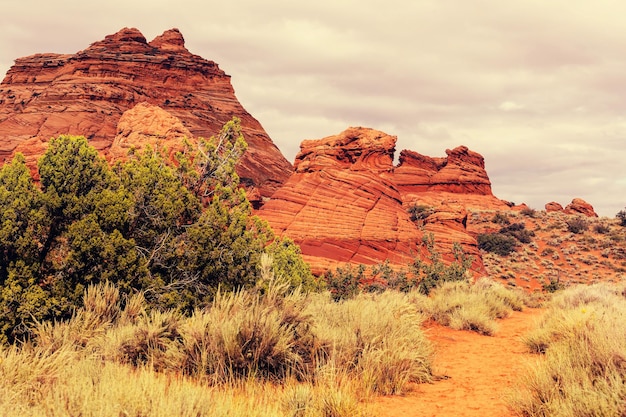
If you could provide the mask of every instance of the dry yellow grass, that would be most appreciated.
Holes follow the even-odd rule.
[[[466,282],[447,282],[432,292],[431,297],[427,298],[417,293],[411,295],[412,299],[424,316],[440,324],[459,330],[469,330],[488,335],[494,334],[497,330],[496,319],[507,317],[513,310],[522,310],[529,296],[521,291],[506,288],[501,284],[483,277],[472,285]]]
[[[570,288],[556,295],[540,326],[524,338],[531,351],[545,354],[535,366],[531,367],[511,396],[510,404],[522,416],[560,416],[564,417],[585,416],[622,416],[626,414],[626,316],[626,287],[622,285],[599,284],[591,286],[578,286]]]
[[[219,295],[210,308],[186,318],[173,311],[148,311],[139,296],[123,301],[115,287],[109,284],[89,289],[85,297],[85,308],[80,310],[68,322],[39,324],[32,342],[0,350],[0,415],[95,416],[352,416],[367,415],[365,400],[371,395],[403,392],[408,382],[429,380],[432,350],[420,327],[423,318],[403,293],[389,293],[360,296],[353,300],[339,303],[333,302],[328,293],[307,295],[288,291],[285,285],[275,281],[266,288]]]

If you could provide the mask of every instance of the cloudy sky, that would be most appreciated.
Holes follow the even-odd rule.
[[[0,73],[5,74],[15,58],[41,52],[74,53],[124,27],[136,27],[150,40],[169,28],[180,28],[190,51],[218,63],[231,76],[238,100],[260,121],[289,161],[293,161],[301,140],[319,138],[340,132],[349,126],[368,126],[398,136],[397,151],[407,148],[431,156],[445,156],[445,149],[463,144],[483,155],[496,197],[542,209],[549,200],[566,205],[576,196],[589,201],[600,215],[612,217],[626,205],[626,2],[619,0],[532,0],[512,1],[490,0],[320,0],[304,2],[273,0],[110,0],[106,2],[22,0],[3,4],[0,20]]]

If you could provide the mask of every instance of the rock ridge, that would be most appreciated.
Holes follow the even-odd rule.
[[[118,130],[118,124],[123,114],[141,103],[159,107],[180,122],[194,137],[209,137],[219,132],[222,125],[235,116],[241,119],[242,129],[249,147],[237,169],[244,184],[257,192],[261,198],[268,198],[289,176],[294,169],[271,140],[259,122],[250,115],[238,101],[228,75],[214,62],[193,54],[186,49],[184,38],[178,29],[169,29],[149,43],[137,28],[124,28],[74,54],[37,54],[17,59],[0,85],[0,164],[17,152],[24,153],[30,167],[34,172],[36,158],[43,153],[49,139],[60,134],[84,135],[95,148],[107,156]]]
[[[361,127],[350,127],[339,134],[316,140],[304,140],[294,163],[295,172],[289,179],[257,213],[267,220],[278,234],[288,236],[300,245],[303,254],[315,273],[321,274],[327,269],[346,263],[373,264],[388,261],[393,265],[403,267],[426,252],[423,239],[425,233],[434,233],[437,248],[446,260],[452,261],[452,247],[455,242],[460,243],[467,254],[474,256],[474,270],[482,271],[483,267],[476,241],[467,231],[467,207],[493,208],[509,207],[493,196],[483,157],[463,146],[448,151],[446,158],[433,158],[410,151],[402,150],[398,166],[393,165],[396,137],[377,130]],[[412,221],[408,210],[410,206],[425,202],[433,207],[433,212],[422,224]]]

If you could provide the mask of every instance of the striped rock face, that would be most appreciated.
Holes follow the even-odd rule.
[[[445,259],[452,260],[452,245],[458,241],[467,253],[475,256],[474,270],[482,271],[482,264],[475,240],[466,230],[467,208],[485,208],[510,209],[505,203],[493,196],[482,156],[463,147],[448,151],[448,158],[430,158],[408,151],[402,151],[399,166],[393,166],[396,137],[373,129],[359,127],[348,129],[337,135],[317,140],[304,140],[294,165],[296,171],[257,213],[269,222],[277,233],[288,236],[301,246],[302,252],[315,273],[322,273],[327,269],[346,263],[361,264],[375,264],[388,260],[392,265],[405,266],[417,257],[426,255],[422,239],[425,233],[434,233],[437,247]],[[413,204],[423,204],[432,208],[432,212],[422,223],[412,222],[408,209]]]
[[[207,138],[219,132],[222,125],[234,116],[239,116],[249,149],[237,169],[244,183],[262,197],[268,197],[287,179],[293,169],[258,122],[243,107],[236,98],[229,76],[214,63],[186,50],[183,35],[176,29],[169,30],[149,43],[137,29],[126,28],[74,54],[39,54],[17,59],[0,86],[0,164],[17,152],[23,152],[34,173],[37,158],[45,151],[49,139],[60,134],[84,135],[102,154],[108,157],[115,138],[121,135],[140,142],[126,146],[142,147],[141,138],[171,137],[176,134]],[[150,121],[132,121],[132,117],[141,118],[150,114]],[[156,130],[144,132],[142,125],[147,123]],[[119,127],[122,114],[133,109],[126,116]],[[166,125],[173,128],[167,132]]]

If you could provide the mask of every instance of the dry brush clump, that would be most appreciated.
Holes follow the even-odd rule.
[[[126,415],[219,416],[223,415],[338,416],[367,415],[362,400],[372,395],[404,392],[407,382],[430,381],[432,348],[421,329],[422,317],[403,293],[364,294],[345,302],[333,302],[329,293],[307,294],[289,289],[289,283],[270,277],[254,289],[218,293],[211,305],[188,316],[175,311],[150,308],[141,295],[125,297],[110,283],[88,288],[84,298],[85,307],[77,310],[70,320],[55,323],[45,322],[38,325],[30,342],[0,350],[0,375],[4,381],[1,387],[0,416],[12,411],[12,415]]]
[[[448,282],[435,289],[429,299],[413,293],[413,300],[426,317],[440,324],[459,330],[470,330],[486,335],[493,335],[497,330],[496,319],[508,317],[512,311],[521,311],[528,301],[528,296],[520,290],[510,289],[495,281],[486,278],[482,278],[473,284],[466,282]]]
[[[590,286],[574,286],[556,295],[538,328],[524,338],[530,351],[543,354],[543,359],[533,366],[523,378],[510,400],[512,408],[522,416],[622,416],[626,414],[626,325],[624,319],[626,315],[626,289],[623,285],[599,284]]]
[[[361,383],[361,387],[367,394],[398,394],[404,391],[408,382],[426,382],[431,380],[432,375],[431,368],[433,351],[421,328],[423,317],[409,300],[408,295],[393,290],[382,293],[368,294],[360,294],[356,298],[338,303],[330,304],[318,294],[307,309],[316,319],[316,330],[328,358],[325,366],[346,367],[348,373]]]

